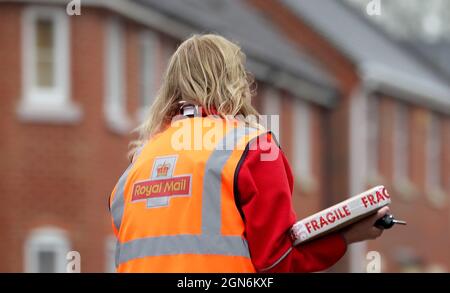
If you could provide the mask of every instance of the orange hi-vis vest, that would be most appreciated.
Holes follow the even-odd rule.
[[[195,117],[178,120],[162,132],[156,135],[145,144],[119,180],[111,195],[110,204],[114,232],[117,236],[116,257],[117,272],[255,272],[244,235],[244,223],[235,202],[234,191],[234,177],[240,161],[251,140],[263,133],[259,130],[248,126],[241,122],[209,117]]]

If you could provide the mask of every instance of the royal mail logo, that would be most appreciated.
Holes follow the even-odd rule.
[[[154,162],[150,179],[136,182],[133,186],[132,195],[132,202],[147,200],[147,208],[156,207],[167,206],[171,197],[186,196],[190,196],[191,192],[191,182],[192,176],[189,174],[177,176],[173,176],[173,172],[177,161],[177,156],[171,156],[167,157],[157,157]]]
[[[132,201],[140,200],[159,197],[174,196],[189,195],[190,187],[191,176],[181,176],[167,179],[155,180],[150,180],[138,182],[134,184],[133,188]]]
[[[170,164],[168,164],[164,162],[164,163],[157,166],[157,177],[167,176],[168,172],[170,168]]]

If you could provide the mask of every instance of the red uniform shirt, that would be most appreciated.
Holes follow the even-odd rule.
[[[324,270],[332,266],[345,254],[347,246],[342,236],[336,233],[325,236],[304,244],[293,247],[289,234],[290,229],[297,219],[292,203],[293,180],[292,171],[286,158],[273,140],[269,142],[264,139],[252,142],[257,146],[248,149],[237,172],[235,184],[236,201],[244,219],[246,235],[252,261],[258,271],[275,272],[311,272]],[[261,154],[271,152],[268,145],[279,150],[275,160],[269,161],[261,161]]]

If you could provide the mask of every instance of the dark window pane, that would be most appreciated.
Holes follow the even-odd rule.
[[[41,273],[56,273],[56,256],[54,252],[50,251],[39,251],[38,258],[38,272]]]
[[[44,19],[38,19],[36,25],[36,67],[37,85],[40,87],[50,87],[54,86],[54,25],[52,21]]]

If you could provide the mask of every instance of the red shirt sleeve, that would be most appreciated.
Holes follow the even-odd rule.
[[[296,215],[292,205],[293,176],[288,161],[276,144],[269,136],[264,135],[252,143],[237,171],[237,189],[236,200],[244,219],[246,236],[252,261],[258,272],[311,272],[325,270],[334,264],[345,254],[347,246],[342,236],[336,233],[325,236],[304,244],[293,247],[289,234],[289,230],[296,221]],[[262,160],[261,158],[268,159],[272,153],[272,160]]]

